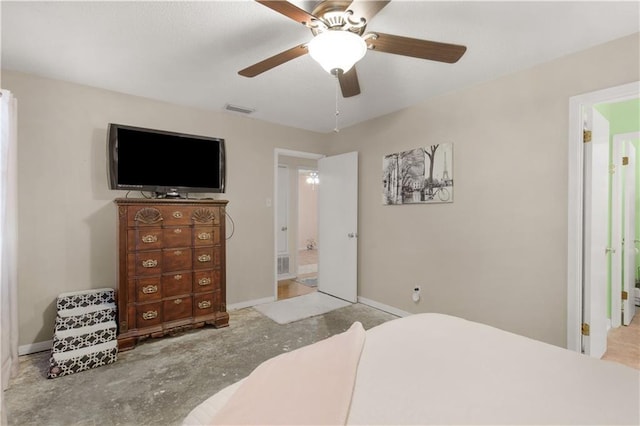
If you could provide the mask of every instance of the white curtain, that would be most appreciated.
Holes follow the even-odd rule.
[[[0,392],[0,407],[4,408],[2,398],[2,392],[7,388],[9,378],[17,373],[18,367],[18,335],[17,312],[17,144],[17,100],[8,90],[1,90],[0,107],[0,357],[1,364],[0,377],[2,388]],[[2,409],[3,418],[6,410]]]

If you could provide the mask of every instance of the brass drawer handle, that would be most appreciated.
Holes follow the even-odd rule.
[[[142,266],[145,268],[153,268],[157,266],[158,265],[158,261],[154,259],[150,259],[142,261]]]
[[[198,284],[201,286],[205,286],[211,284],[211,280],[209,277],[205,277],[198,280]]]
[[[211,255],[207,254],[203,254],[203,255],[198,256],[198,261],[202,263],[208,262],[211,261]]]
[[[142,292],[145,294],[152,294],[158,292],[158,286],[156,285],[147,285],[142,288]]]
[[[211,238],[211,233],[207,232],[201,232],[203,233],[199,233],[197,237],[200,240],[210,240]]]
[[[203,309],[211,308],[212,304],[210,301],[206,300],[198,303],[198,308]]]
[[[184,253],[180,250],[176,250],[173,252],[175,256],[180,256]]]
[[[182,231],[183,230],[179,228],[177,228],[172,231],[176,234],[180,234]]]
[[[177,304],[175,305],[182,303],[182,299],[179,298],[174,300],[174,304]]]
[[[154,319],[158,317],[158,312],[156,311],[147,311],[149,312],[145,312],[142,314],[142,318],[145,320],[149,320]]]
[[[180,280],[184,277],[180,274],[176,274],[175,276],[174,274],[174,280]]]
[[[178,219],[183,217],[183,213],[180,211],[174,211],[172,214],[172,215],[174,218],[178,218]]]
[[[154,243],[158,241],[158,239],[156,235],[150,234],[148,235],[146,235],[142,236],[142,242],[145,243]]]

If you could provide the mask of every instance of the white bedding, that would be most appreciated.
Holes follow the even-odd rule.
[[[215,414],[211,420],[212,424],[237,425],[274,424],[317,425],[345,424],[348,414],[359,362],[365,339],[365,331],[360,322],[355,322],[349,330],[316,343],[265,361],[252,372]]]
[[[640,424],[640,372],[618,364],[595,359],[484,325],[449,316],[436,314],[420,314],[388,322],[367,331],[358,367],[347,423],[356,425],[445,424],[603,424]],[[184,421],[185,425],[210,424],[214,416],[241,384],[237,383],[214,395],[194,409]],[[251,403],[247,402],[247,410],[251,410]]]

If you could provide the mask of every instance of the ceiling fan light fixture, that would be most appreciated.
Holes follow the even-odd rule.
[[[356,62],[363,58],[367,50],[367,46],[364,40],[358,35],[350,31],[336,30],[329,30],[318,34],[309,42],[308,49],[310,56],[322,66],[328,73],[335,74],[336,70],[340,70],[344,73],[348,72]]]

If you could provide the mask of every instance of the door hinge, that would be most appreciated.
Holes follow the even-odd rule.
[[[587,336],[591,335],[590,334],[590,328],[589,324],[585,323],[583,323],[581,327],[581,331],[582,335]]]
[[[629,163],[629,158],[628,156],[624,156],[623,158],[622,156],[622,165],[628,165]]]
[[[583,142],[586,143],[591,142],[592,138],[592,132],[589,130],[583,130]]]
[[[628,300],[628,292],[626,291],[622,291],[622,300]]]

